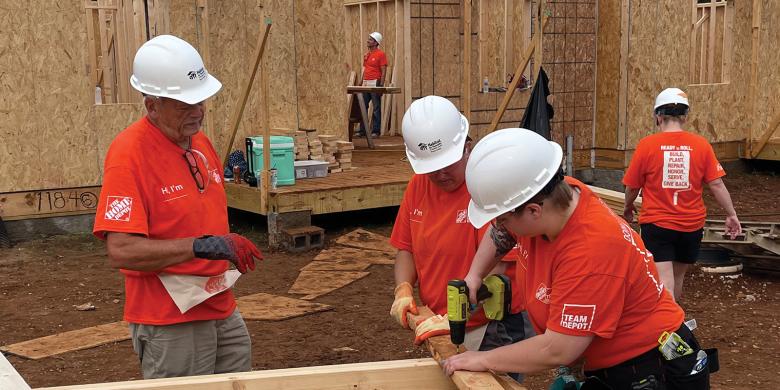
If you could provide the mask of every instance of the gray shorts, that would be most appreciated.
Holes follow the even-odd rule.
[[[159,326],[130,323],[130,330],[134,349],[139,356],[144,379],[175,377],[221,373],[251,371],[251,341],[245,324],[237,308],[230,316],[223,320],[197,321],[171,325]]]

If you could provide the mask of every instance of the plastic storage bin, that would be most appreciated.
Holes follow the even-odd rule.
[[[270,139],[271,152],[270,159],[271,168],[277,169],[277,186],[295,185],[294,156],[294,141],[292,137],[280,136],[271,136]],[[263,168],[263,136],[256,136],[248,138],[252,140],[252,157],[254,172],[256,177],[260,177],[259,173]]]
[[[306,160],[302,161],[294,161],[295,173],[295,178],[298,179],[315,178],[326,177],[328,174],[328,162],[324,161],[312,160]]]

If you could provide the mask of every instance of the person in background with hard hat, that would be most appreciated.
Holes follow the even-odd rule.
[[[471,293],[472,303],[483,278],[504,254],[516,247],[521,255],[519,262],[524,269],[526,309],[538,335],[511,345],[484,352],[466,352],[446,359],[442,366],[450,376],[456,370],[482,371],[491,370],[530,373],[570,364],[584,358],[584,371],[592,388],[633,389],[708,389],[707,354],[711,363],[717,360],[715,350],[702,351],[688,325],[683,323],[684,313],[660,283],[655,265],[638,234],[623,220],[617,216],[582,182],[563,175],[561,168],[562,150],[560,146],[529,130],[513,128],[496,131],[482,139],[471,153],[466,168],[466,182],[471,198],[468,208],[469,219],[476,228],[491,222],[465,279]],[[659,349],[659,337],[666,343],[662,353]],[[682,387],[669,387],[683,381]]]
[[[388,62],[385,54],[379,47],[382,40],[382,35],[378,32],[373,32],[369,34],[366,43],[369,51],[364,55],[363,64],[363,86],[383,86],[385,78]],[[373,136],[377,137],[380,135],[381,115],[381,100],[382,94],[376,93],[364,94],[364,99],[368,105],[367,96],[373,104],[373,113],[371,121],[371,131]],[[361,121],[359,129],[358,135],[364,135],[366,131]]]
[[[703,186],[707,184],[717,201],[727,213],[725,223],[726,231],[732,239],[741,233],[741,226],[728,191],[721,178],[726,175],[708,141],[703,137],[683,130],[690,107],[686,94],[678,88],[667,88],[656,97],[654,108],[654,120],[661,132],[643,138],[638,144],[623,180],[625,187],[625,207],[623,215],[627,221],[632,222],[636,211],[633,203],[641,190],[643,197],[642,207],[639,217],[641,236],[652,254],[662,282],[677,300],[681,297],[685,274],[698,257],[706,215],[706,209],[702,198]]]
[[[176,377],[251,370],[251,344],[248,332],[230,288],[240,274],[255,269],[255,259],[263,259],[260,251],[246,238],[229,231],[221,161],[207,137],[200,131],[204,115],[204,101],[218,92],[223,85],[206,70],[200,55],[189,43],[170,35],[161,35],[150,40],[139,48],[134,59],[131,86],[143,94],[147,115],[129,126],[114,139],[105,158],[103,183],[93,230],[94,235],[106,241],[110,265],[124,273],[126,299],[123,319],[129,322],[133,346],[139,357],[144,378]],[[228,270],[231,262],[238,270]]]
[[[389,314],[402,326],[416,331],[415,345],[433,336],[449,334],[446,287],[449,280],[460,278],[466,273],[485,229],[476,229],[468,222],[467,211],[469,196],[465,185],[465,169],[471,148],[471,141],[468,135],[469,125],[467,120],[449,100],[438,96],[427,96],[413,102],[403,117],[402,128],[407,157],[415,173],[407,186],[392,232],[390,243],[398,249],[394,269],[396,285],[395,298]],[[488,321],[481,308],[468,319],[465,347],[471,350],[485,350],[512,343],[514,338],[523,339],[522,299],[513,300],[514,316],[503,321]],[[408,324],[406,313],[418,314],[412,288],[419,282],[419,296],[423,305],[427,305],[435,315],[418,324]]]

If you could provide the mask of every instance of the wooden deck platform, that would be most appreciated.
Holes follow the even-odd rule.
[[[378,138],[379,148],[374,150],[361,149],[358,142],[353,153],[352,164],[355,169],[346,172],[332,173],[323,178],[297,180],[294,186],[282,186],[270,191],[267,206],[263,203],[260,189],[243,184],[225,183],[229,207],[264,215],[271,213],[286,213],[298,211],[308,211],[313,215],[374,208],[399,205],[407,184],[413,173],[409,163],[404,160],[405,154],[397,142],[400,137]]]

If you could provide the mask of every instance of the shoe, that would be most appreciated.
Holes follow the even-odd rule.
[[[372,133],[372,137],[375,138],[376,138],[380,137],[380,133]]]
[[[363,132],[355,132],[354,135],[356,137],[364,137],[365,135],[365,133]]]

